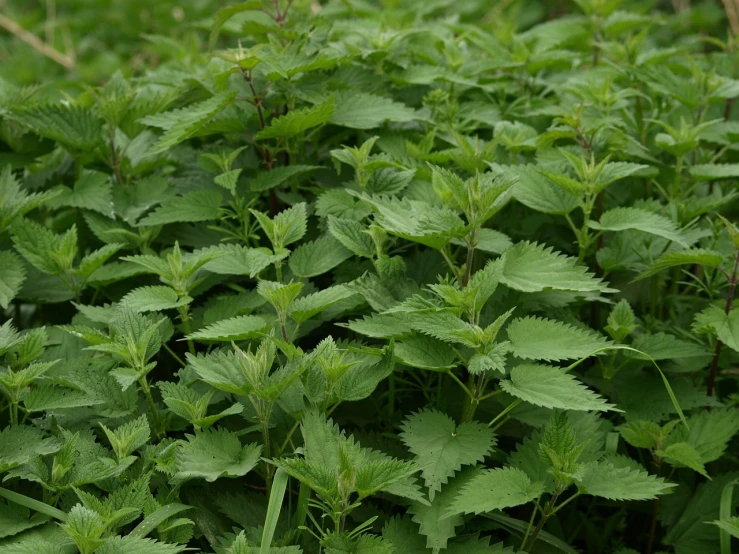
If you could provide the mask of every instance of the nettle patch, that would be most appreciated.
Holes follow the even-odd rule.
[[[731,105],[739,94],[737,46],[717,5],[699,5],[681,14],[651,1],[579,0],[575,3],[450,1],[288,3],[252,0],[208,11],[187,1],[177,18],[197,16],[146,36],[147,68],[123,64],[104,84],[62,79],[35,88],[0,80],[0,384],[0,554],[167,554],[191,550],[224,554],[273,553],[378,554],[631,553],[729,554],[739,532],[737,497],[739,310],[731,304],[739,278],[738,125]],[[104,2],[75,9],[90,22]]]

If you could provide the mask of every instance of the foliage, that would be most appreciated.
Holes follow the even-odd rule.
[[[0,554],[174,554],[188,550],[219,554],[369,554],[730,553],[739,538],[737,450],[739,427],[739,310],[733,302],[739,277],[738,151],[739,50],[720,3],[613,0],[540,1],[284,0],[145,2],[35,1],[0,4]]]

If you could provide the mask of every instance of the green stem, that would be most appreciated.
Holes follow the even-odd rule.
[[[476,240],[477,229],[474,229],[471,233],[469,238],[467,242],[467,254],[464,273],[462,279],[460,283],[460,288],[464,289],[467,285],[469,281],[471,274],[476,244],[475,240]]]
[[[478,376],[477,382],[474,387],[474,391],[471,396],[465,407],[466,408],[462,416],[461,422],[463,423],[471,421],[474,417],[476,410],[479,405],[481,396],[486,384],[485,373],[481,372]],[[473,382],[473,378],[471,374],[470,381]]]
[[[446,246],[439,250],[443,258],[451,270],[454,277],[460,280],[460,276],[458,271],[446,250]]]
[[[271,454],[271,445],[269,429],[269,413],[265,416],[261,416],[260,419],[264,448],[264,458],[268,460]],[[269,496],[272,486],[272,481],[273,477],[272,472],[273,467],[269,462],[265,462],[265,475],[267,494]]]
[[[678,156],[676,161],[674,182],[673,185],[673,190],[671,195],[673,198],[679,195],[680,187],[683,165],[683,156]]]
[[[448,373],[457,384],[464,390],[466,395],[471,399],[472,397],[472,393],[468,387],[450,370]]]
[[[18,421],[18,404],[11,400],[9,404],[9,408],[10,422],[11,425],[17,425]]]
[[[300,420],[298,420],[289,431],[278,452],[278,456],[284,453],[286,447],[295,431],[296,431],[300,423]]]
[[[558,485],[544,509],[535,529],[526,545],[525,550],[529,551],[535,543],[548,518],[555,512],[554,507],[559,496],[564,488],[560,485]]]
[[[537,513],[539,511],[538,498],[537,500],[528,523],[526,530],[521,543],[519,550],[523,549],[525,545],[533,527],[533,523]]]
[[[163,343],[163,347],[182,367],[186,367],[186,363],[171,349],[167,343]]]
[[[496,416],[488,425],[488,427],[492,427],[496,422],[518,406],[523,400],[517,399],[514,401]]]
[[[154,402],[150,387],[146,379],[146,376],[142,376],[139,380],[139,383],[148,403],[152,415],[154,430],[156,435],[159,436],[160,430],[160,422],[159,413]]]
[[[184,305],[178,309],[183,326],[184,331],[186,336],[189,336],[191,334],[191,330],[188,305]],[[191,354],[195,355],[196,352],[194,343],[191,338],[187,338],[188,349]]]

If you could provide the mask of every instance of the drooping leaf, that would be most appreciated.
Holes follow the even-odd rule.
[[[524,292],[535,292],[547,290],[554,290],[584,292],[614,292],[601,279],[597,278],[584,266],[578,265],[577,260],[555,252],[550,248],[530,242],[521,242],[516,244],[504,253],[504,268],[501,282],[514,289]]]
[[[618,468],[607,462],[593,462],[586,465],[584,475],[578,481],[578,488],[584,493],[613,500],[646,500],[655,498],[660,495],[668,493],[675,485],[652,475],[643,470],[636,470],[626,467]]]
[[[618,207],[603,213],[599,222],[589,221],[590,228],[605,231],[621,231],[630,229],[662,237],[675,242],[686,248],[690,245],[684,236],[679,231],[675,223],[666,217],[643,209],[630,207]]]
[[[568,359],[579,359],[590,355],[610,344],[606,339],[593,330],[580,328],[549,319],[539,318],[530,316],[513,320],[507,328],[507,332],[514,354],[519,358],[536,360],[557,361]]]
[[[232,102],[237,93],[232,92],[223,92],[197,104],[174,110],[164,113],[146,116],[139,121],[143,124],[164,129],[164,133],[154,145],[149,149],[148,154],[153,155],[162,153],[196,134],[212,118],[222,111]]]
[[[333,95],[323,102],[312,107],[290,111],[286,114],[273,120],[269,125],[257,133],[255,137],[258,140],[262,140],[276,138],[286,138],[294,136],[304,132],[309,129],[325,123],[330,120],[335,113],[336,107]]]
[[[501,388],[508,393],[529,403],[547,408],[582,411],[605,411],[615,409],[606,400],[588,389],[572,375],[564,372],[561,368],[544,365],[525,364],[513,368],[508,379],[501,382]]]
[[[471,513],[478,514],[515,506],[531,502],[544,492],[544,484],[540,482],[532,482],[524,472],[516,468],[506,467],[485,471],[471,479],[461,490],[449,508],[448,515],[460,513],[470,514]]]
[[[259,316],[245,315],[223,320],[208,326],[187,336],[188,339],[206,341],[227,342],[258,337],[270,324]]]

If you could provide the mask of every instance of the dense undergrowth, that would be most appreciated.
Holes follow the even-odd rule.
[[[739,532],[737,472],[739,308],[731,308],[739,269],[737,181],[739,177],[739,55],[720,2],[694,3],[608,0],[562,2],[459,0],[176,2],[0,2],[0,303],[4,323],[0,328],[0,554],[169,554],[189,549],[220,554],[275,553],[375,554],[636,553],[729,554]]]

